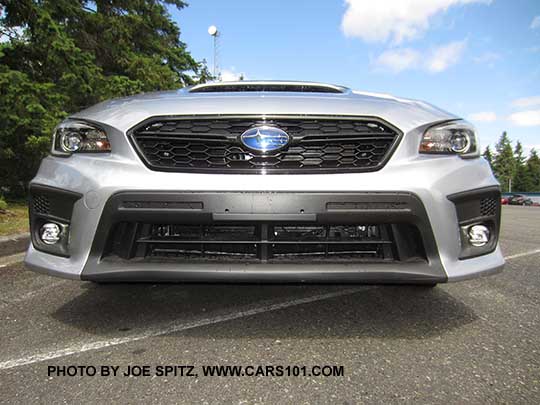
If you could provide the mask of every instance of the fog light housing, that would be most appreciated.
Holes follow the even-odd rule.
[[[61,228],[58,224],[54,223],[45,223],[40,229],[39,235],[42,242],[48,245],[52,245],[57,243],[60,241],[62,232]]]
[[[490,231],[488,227],[484,225],[474,225],[469,228],[468,233],[469,242],[472,246],[479,247],[485,246],[489,242],[490,238]]]

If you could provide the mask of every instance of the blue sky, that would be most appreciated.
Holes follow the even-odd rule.
[[[191,0],[189,7],[181,11],[170,9],[182,32],[182,37],[197,60],[206,59],[212,67],[212,42],[206,28],[214,23],[221,32],[219,43],[219,63],[224,80],[242,73],[249,79],[294,79],[337,83],[362,91],[388,93],[399,96],[422,99],[468,119],[478,128],[482,144],[494,143],[505,129],[513,140],[521,140],[526,147],[540,149],[540,0],[534,0],[276,0]]]

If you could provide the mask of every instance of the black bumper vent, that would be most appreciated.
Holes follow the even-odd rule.
[[[388,124],[376,119],[313,117],[290,118],[288,117],[192,117],[164,118],[156,117],[143,122],[128,133],[144,162],[153,170],[234,173],[294,173],[372,171],[380,169],[387,161],[399,138],[399,132]],[[256,125],[266,125],[278,127],[288,133],[292,139],[288,146],[278,151],[262,155],[249,150],[239,140],[242,133]]]
[[[482,198],[480,201],[480,215],[483,216],[491,216],[496,215],[498,209],[500,204],[500,202],[497,198],[491,197],[487,197],[489,198]]]
[[[48,215],[50,212],[50,201],[48,197],[42,194],[37,194],[32,197],[32,204],[34,212],[39,214]]]

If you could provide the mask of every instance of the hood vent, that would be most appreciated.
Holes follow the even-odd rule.
[[[348,89],[340,86],[316,83],[294,82],[257,82],[241,81],[239,82],[226,82],[203,84],[192,87],[189,91],[190,93],[243,92],[282,92],[305,93],[345,93]]]

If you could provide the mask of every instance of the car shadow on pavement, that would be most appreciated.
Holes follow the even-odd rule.
[[[433,289],[408,286],[365,286],[355,293],[266,312],[212,325],[183,330],[174,334],[207,338],[268,338],[369,337],[419,339],[441,335],[475,321],[477,317],[473,310],[440,287]],[[119,284],[96,286],[85,284],[81,288],[81,293],[57,309],[51,315],[57,320],[90,334],[105,337],[117,337],[127,334],[143,333],[152,328],[157,330],[207,319],[214,319],[254,307],[262,307],[269,303],[293,301],[300,298],[329,293],[351,288],[346,286],[245,285]]]

